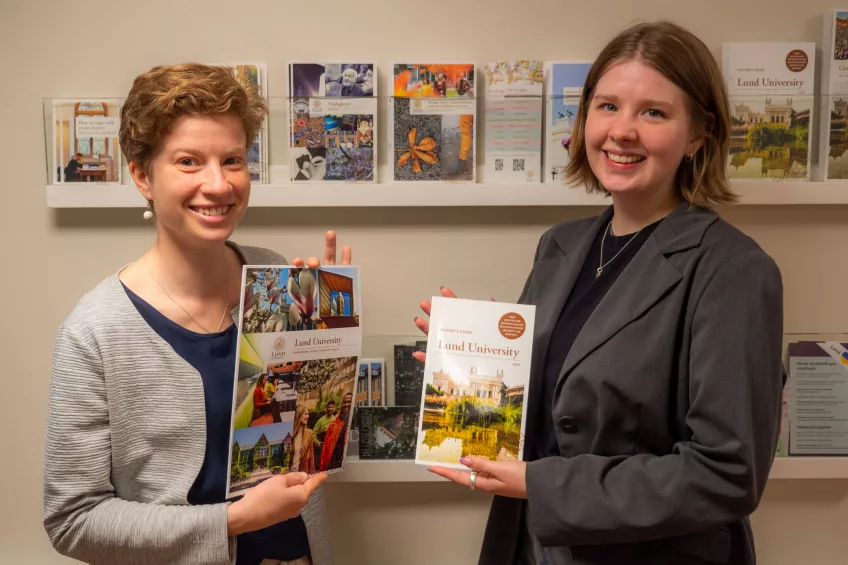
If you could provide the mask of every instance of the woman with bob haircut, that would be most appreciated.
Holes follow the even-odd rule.
[[[776,264],[753,240],[719,217],[711,206],[733,201],[726,174],[729,139],[729,104],[720,70],[707,47],[693,34],[671,22],[634,24],[608,43],[590,69],[579,104],[566,180],[610,196],[613,204],[596,217],[558,224],[542,235],[519,302],[537,306],[523,461],[493,461],[472,456],[461,460],[472,472],[435,467],[431,470],[459,484],[495,495],[479,561],[481,565],[755,564],[754,542],[748,518],[761,499],[776,448],[782,385],[782,279]],[[429,330],[426,319],[415,319],[420,330]],[[442,296],[454,296],[452,290],[442,287]],[[430,302],[420,304],[429,315]]]
[[[327,475],[278,474],[246,490],[239,500],[225,500],[229,439],[242,269],[244,264],[287,264],[286,258],[270,250],[239,245],[228,240],[247,209],[250,190],[247,151],[266,113],[266,104],[254,86],[239,83],[228,68],[188,64],[156,67],[136,78],[122,109],[119,139],[135,184],[148,203],[145,219],[155,219],[156,241],[142,257],[120,269],[82,297],[60,328],[55,342],[46,439],[44,526],[58,552],[88,563],[217,565],[332,564],[321,485]],[[328,231],[324,262],[336,263],[336,234]],[[350,264],[350,248],[343,248],[342,264]],[[319,260],[310,256],[307,266],[317,268]]]

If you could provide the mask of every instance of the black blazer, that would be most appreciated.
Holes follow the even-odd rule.
[[[683,202],[651,234],[585,324],[567,356],[553,398],[538,400],[548,343],[558,317],[582,267],[594,237],[611,219],[612,207],[599,217],[556,225],[540,238],[535,260],[519,302],[537,305],[534,346],[527,406],[526,442],[534,439],[534,417],[541,401],[550,402],[561,455],[527,463],[528,501],[494,497],[479,565],[512,564],[524,516],[530,531],[546,546],[564,546],[574,564],[754,564],[756,559],[748,516],[759,504],[776,450],[783,379],[782,361],[783,305],[781,274],[775,263],[753,240],[708,210]]]

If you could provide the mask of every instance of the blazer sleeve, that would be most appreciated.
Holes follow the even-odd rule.
[[[758,250],[741,254],[718,268],[695,307],[692,321],[688,381],[689,407],[684,423],[690,438],[678,442],[669,455],[600,456],[587,454],[570,458],[552,457],[528,463],[526,474],[531,529],[545,545],[570,545],[627,543],[682,535],[737,521],[757,508],[768,478],[777,443],[782,385],[783,290],[780,272],[770,257]]]
[[[235,558],[235,542],[227,534],[227,503],[194,506],[139,503],[118,498],[110,481],[112,445],[104,373],[96,342],[86,331],[62,325],[55,343],[46,432],[44,490],[44,526],[52,544],[59,553],[92,564],[113,564],[150,565],[166,563],[190,565],[225,565],[233,563]]]

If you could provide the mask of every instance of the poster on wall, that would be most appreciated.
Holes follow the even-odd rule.
[[[244,267],[231,427],[227,497],[232,497],[274,475],[289,472],[336,472],[344,467],[352,419],[362,336],[358,266],[329,266],[312,269],[285,265]]]
[[[474,143],[476,136],[476,70],[473,62],[455,63],[398,63],[393,65],[393,90],[392,94],[390,155],[392,163],[392,177],[394,181],[467,183],[476,181],[476,157]]]
[[[117,99],[55,99],[53,103],[53,155],[54,169],[51,173],[53,184],[79,184],[86,185],[90,183],[113,184],[121,184],[122,172],[122,155],[119,143],[121,101]]]
[[[289,164],[292,182],[361,183],[375,183],[377,176],[377,87],[376,66],[372,63],[314,63],[305,62],[289,64],[289,99],[290,109]]]

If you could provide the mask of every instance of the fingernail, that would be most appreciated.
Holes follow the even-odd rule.
[[[470,458],[466,457],[462,457],[461,459],[460,457],[460,463],[464,465],[469,465],[471,462]]]
[[[444,290],[445,287],[444,286],[440,286],[440,290]]]

